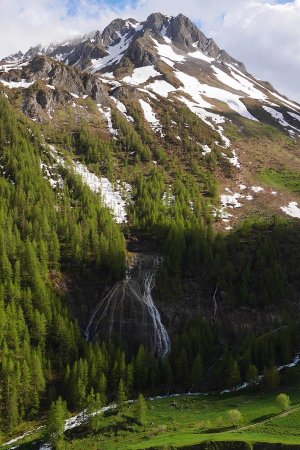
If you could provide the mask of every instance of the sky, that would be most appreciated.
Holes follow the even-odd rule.
[[[25,51],[31,46],[41,43],[47,44],[53,41],[58,41],[95,30],[101,30],[112,20],[117,17],[127,18],[132,17],[142,21],[153,12],[160,12],[170,15],[184,14],[197,24],[208,37],[213,37],[219,46],[236,58],[244,62],[249,72],[258,78],[272,83],[275,88],[292,99],[300,101],[300,0],[154,0],[0,0],[1,33],[0,38],[0,58],[20,50]]]

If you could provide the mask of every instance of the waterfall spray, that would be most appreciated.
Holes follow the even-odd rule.
[[[168,333],[162,322],[160,313],[155,305],[152,294],[155,284],[157,270],[160,262],[159,258],[151,258],[151,264],[146,264],[146,269],[141,261],[131,269],[127,271],[125,279],[117,282],[105,296],[100,300],[92,314],[85,331],[86,338],[90,340],[97,336],[101,336],[109,339],[116,337],[120,340],[125,338],[139,344],[144,344],[150,347],[158,357],[163,358],[170,352],[170,341]]]

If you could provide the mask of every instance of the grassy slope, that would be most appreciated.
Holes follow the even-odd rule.
[[[251,394],[220,396],[181,397],[164,399],[147,402],[148,408],[146,425],[138,426],[130,418],[133,412],[133,406],[126,406],[122,414],[114,415],[103,418],[101,431],[97,435],[91,436],[83,429],[75,429],[67,437],[65,449],[108,450],[120,449],[125,450],[134,450],[150,448],[162,448],[172,445],[179,448],[183,446],[196,444],[205,441],[228,441],[263,442],[293,444],[300,444],[300,390],[294,390],[289,393],[292,403],[292,407],[288,413],[278,414],[274,401],[276,394]],[[244,417],[244,422],[240,428],[232,428],[227,419],[227,411],[231,409],[239,409]],[[37,433],[27,438],[20,449],[38,449],[39,445],[36,441],[42,436]]]
[[[291,192],[300,193],[300,177],[299,172],[295,172],[284,170],[280,171],[280,170],[265,169],[267,170],[262,171],[260,175],[261,180],[266,184],[280,189],[281,188],[286,189]]]

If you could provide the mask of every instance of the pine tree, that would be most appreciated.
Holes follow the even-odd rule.
[[[57,401],[52,403],[49,412],[47,420],[46,429],[46,439],[50,442],[54,449],[59,449],[64,439],[65,422],[67,415],[67,407],[65,403],[60,396]]]
[[[246,380],[252,387],[257,382],[258,372],[258,371],[255,365],[250,365],[247,371],[246,376]]]
[[[136,419],[141,425],[145,423],[146,417],[147,406],[144,398],[142,394],[139,394],[138,398],[135,405],[135,417]]]
[[[102,420],[102,416],[100,412],[101,406],[100,394],[95,394],[93,388],[92,388],[87,398],[87,405],[86,409],[87,419],[87,425],[89,430],[94,433],[98,432],[101,426]]]
[[[118,405],[122,405],[127,399],[125,387],[123,380],[124,379],[120,379],[118,387],[117,400]]]

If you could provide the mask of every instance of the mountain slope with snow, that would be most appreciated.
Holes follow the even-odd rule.
[[[257,129],[256,133],[266,135],[268,127],[274,127],[281,135],[292,139],[291,147],[298,147],[300,132],[300,105],[281,95],[269,84],[260,81],[247,72],[245,66],[220,49],[213,40],[208,38],[187,18],[181,14],[175,17],[169,17],[157,13],[149,16],[146,21],[116,19],[103,30],[60,44],[34,47],[24,54],[14,55],[0,62],[0,82],[6,95],[11,97],[17,89],[23,112],[32,119],[44,123],[55,121],[56,114],[62,109],[71,108],[76,121],[85,120],[90,121],[94,114],[84,102],[91,98],[97,105],[98,119],[104,132],[115,139],[118,133],[112,124],[111,114],[115,108],[136,128],[136,123],[130,111],[133,107],[141,113],[147,127],[159,140],[163,140],[173,126],[165,123],[161,115],[163,104],[170,110],[174,104],[197,115],[204,124],[215,133],[216,138],[214,144],[223,158],[232,166],[234,178],[218,177],[222,189],[228,189],[237,195],[236,184],[249,184],[248,203],[256,203],[258,193],[252,198],[251,185],[255,185],[256,168],[261,165],[251,159],[252,147],[246,151],[246,158],[239,147],[243,147],[248,138],[247,131]],[[290,210],[283,204],[274,205],[278,199],[272,190],[264,189],[265,196],[269,193],[271,208],[282,213]],[[294,150],[284,150],[284,159],[290,167],[299,167],[299,157]],[[178,134],[174,146],[184,148],[183,136]],[[285,204],[297,201],[297,197],[292,197],[285,192]],[[198,145],[211,150],[211,143],[204,140]],[[276,155],[273,167],[280,165],[280,155]],[[232,137],[232,128],[236,129],[234,141]],[[227,213],[225,220],[230,221],[231,214]],[[225,207],[222,199],[220,212]],[[180,117],[173,118],[177,125]],[[261,142],[268,138],[263,136]],[[226,191],[221,194],[226,197]]]

